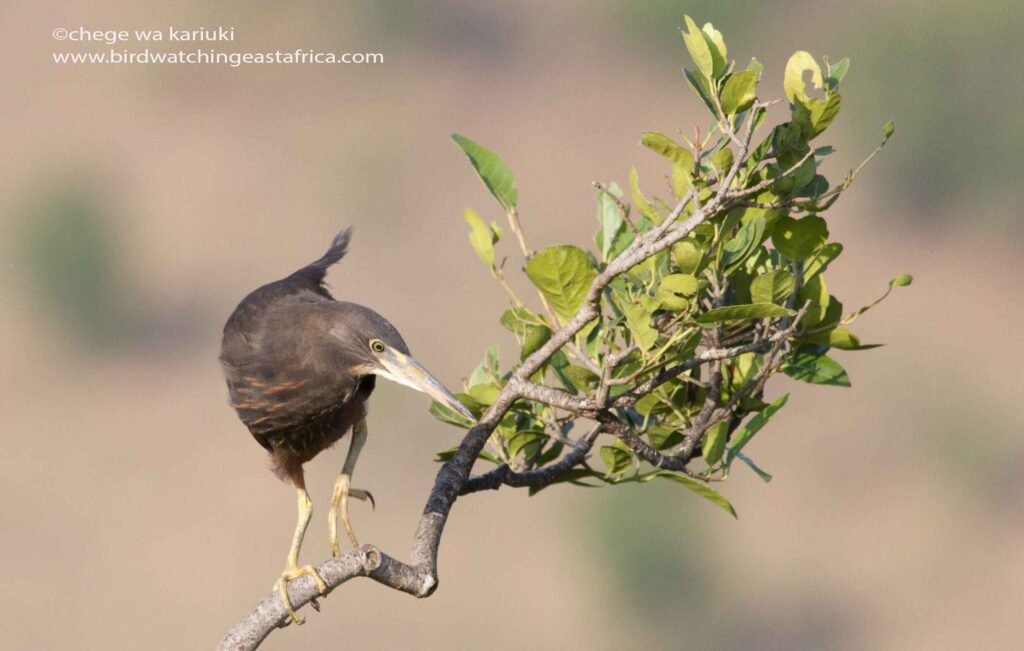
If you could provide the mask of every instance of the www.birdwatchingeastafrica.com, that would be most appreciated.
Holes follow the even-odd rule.
[[[147,49],[135,51],[111,49],[106,52],[95,52],[91,53],[75,52],[53,53],[54,63],[76,64],[219,64],[237,67],[244,65],[279,64],[372,64],[384,62],[384,55],[380,53],[345,52],[340,53],[298,49],[293,51],[251,52],[228,52],[213,50],[176,51],[168,52],[154,51]]]

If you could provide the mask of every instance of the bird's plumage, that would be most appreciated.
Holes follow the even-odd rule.
[[[300,479],[302,464],[341,438],[355,423],[366,417],[366,401],[375,385],[370,356],[359,348],[365,345],[364,331],[385,333],[405,347],[395,328],[381,316],[368,308],[335,300],[323,283],[327,269],[346,254],[351,230],[342,231],[322,257],[280,280],[261,286],[243,299],[224,326],[221,357],[233,408],[258,442],[271,453],[275,472],[283,478]]]
[[[312,566],[298,567],[299,553],[312,512],[312,503],[304,485],[303,464],[352,431],[348,455],[334,486],[328,520],[332,554],[338,557],[337,519],[339,515],[353,547],[359,545],[348,516],[348,498],[372,501],[369,491],[352,487],[351,480],[360,451],[367,438],[366,405],[378,375],[426,393],[471,421],[474,415],[411,355],[397,328],[373,310],[353,303],[336,301],[323,283],[328,269],[346,254],[351,231],[338,233],[325,255],[282,279],[260,287],[241,300],[224,327],[220,358],[227,381],[232,405],[257,442],[270,452],[275,472],[295,485],[298,497],[298,520],[284,571],[274,586],[289,617],[298,624],[303,621],[290,605],[287,582],[305,575],[311,576],[323,595],[328,587]]]

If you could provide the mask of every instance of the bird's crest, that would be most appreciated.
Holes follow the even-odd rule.
[[[318,286],[323,287],[324,279],[328,268],[342,259],[347,252],[352,228],[350,227],[338,233],[327,251],[322,257],[297,271],[294,275],[300,276]]]

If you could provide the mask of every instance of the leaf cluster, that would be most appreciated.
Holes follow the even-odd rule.
[[[735,514],[732,505],[708,483],[725,479],[737,459],[766,481],[771,478],[746,452],[753,438],[788,402],[788,393],[774,400],[765,399],[765,383],[777,374],[810,384],[849,387],[851,380],[834,353],[868,350],[849,326],[873,304],[848,313],[825,279],[827,270],[844,249],[831,235],[826,214],[853,181],[863,164],[835,183],[818,170],[834,149],[818,142],[841,110],[840,90],[850,60],[822,66],[808,52],[798,51],[787,62],[782,85],[790,119],[767,129],[764,123],[770,101],[761,100],[762,65],[755,59],[741,70],[729,58],[723,35],[710,24],[699,27],[687,16],[681,38],[694,63],[683,75],[710,114],[710,127],[690,137],[645,131],[639,142],[665,163],[666,190],[645,192],[635,169],[629,171],[626,193],[615,183],[595,183],[596,230],[592,246],[560,244],[532,252],[524,245],[514,173],[496,153],[464,137],[454,136],[519,240],[523,272],[537,293],[534,301],[523,301],[505,280],[505,259],[497,259],[504,229],[467,208],[465,216],[474,250],[508,295],[509,307],[497,320],[518,342],[515,363],[503,368],[496,347],[488,350],[457,396],[479,418],[489,410],[523,361],[538,353],[544,357],[529,376],[533,397],[516,399],[502,415],[482,459],[524,476],[545,478],[530,485],[532,493],[555,482],[596,485],[669,479]],[[553,477],[538,470],[553,468],[570,453],[595,450]],[[444,421],[467,428],[473,425],[436,402],[430,411]],[[598,305],[597,316],[581,324],[575,321],[590,300]],[[545,346],[563,328],[570,336],[549,351]],[[867,160],[877,153],[893,133],[891,122],[883,131],[884,139]],[[889,288],[911,284],[903,273],[890,282]],[[619,270],[622,259],[636,262]]]

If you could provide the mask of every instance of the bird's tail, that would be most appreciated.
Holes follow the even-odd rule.
[[[295,275],[300,275],[318,284],[322,284],[324,278],[329,267],[341,260],[347,252],[349,242],[352,229],[349,227],[338,233],[327,251],[322,257],[297,271]]]

